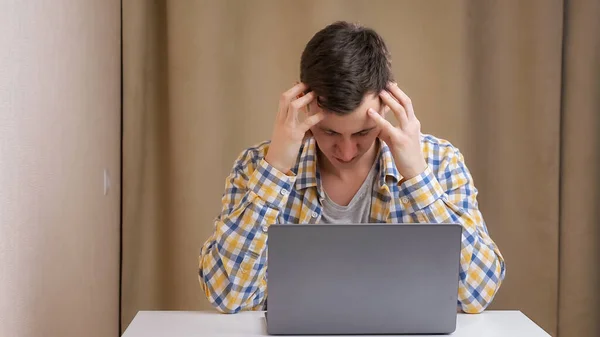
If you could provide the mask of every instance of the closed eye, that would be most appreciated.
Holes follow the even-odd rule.
[[[370,127],[372,128],[365,129],[354,134],[355,135],[361,136],[365,136],[369,134],[369,132],[375,129],[375,127]]]
[[[374,129],[375,128],[371,128],[369,129],[363,130],[359,132],[354,133],[353,136],[364,136],[368,135],[370,131]],[[330,130],[322,129],[323,133],[327,134],[325,135],[334,136],[339,135],[339,133],[332,130]]]

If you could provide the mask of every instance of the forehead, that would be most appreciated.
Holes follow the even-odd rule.
[[[350,114],[340,115],[333,113],[326,113],[324,119],[317,125],[322,128],[335,131],[339,133],[352,133],[360,131],[364,129],[375,127],[376,123],[368,116],[367,111],[370,108],[380,111],[382,106],[378,95],[366,95],[359,107]]]

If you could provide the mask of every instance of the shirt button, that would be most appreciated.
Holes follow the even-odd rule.
[[[280,192],[281,194],[285,196],[286,195],[289,193],[288,190],[284,189],[283,188]]]
[[[311,214],[313,218],[317,218],[318,217],[318,213],[316,212],[312,212],[312,214]]]
[[[267,225],[263,225],[262,227],[262,231],[264,232],[268,232],[268,226]]]
[[[402,197],[401,199],[402,203],[407,204],[409,203],[409,199],[406,197]]]

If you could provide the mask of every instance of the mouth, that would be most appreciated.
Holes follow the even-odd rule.
[[[337,161],[342,164],[348,164],[353,162],[357,157],[358,156],[356,156],[351,159],[347,161],[345,160],[339,159],[341,158],[334,157],[336,161]]]

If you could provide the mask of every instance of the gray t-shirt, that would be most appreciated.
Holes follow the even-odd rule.
[[[374,184],[374,180],[376,176],[376,166],[374,162],[366,178],[357,192],[347,206],[342,206],[332,201],[324,190],[324,196],[322,212],[320,223],[333,224],[369,223],[370,217],[372,194]]]

